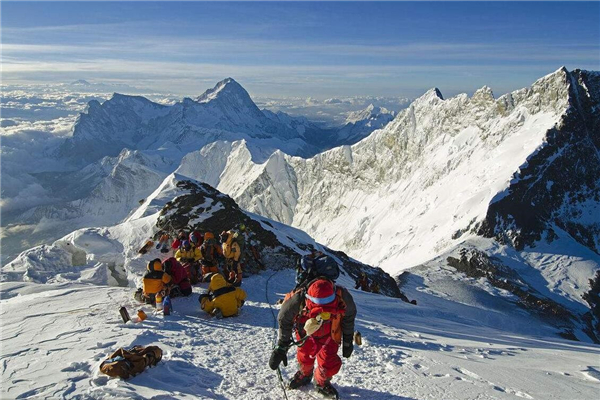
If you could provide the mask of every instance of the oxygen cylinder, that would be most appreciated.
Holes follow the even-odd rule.
[[[163,309],[163,298],[161,292],[157,293],[155,297],[156,305],[156,309],[162,311]]]
[[[163,315],[170,315],[172,308],[171,299],[170,301],[170,296],[166,295],[163,301]]]

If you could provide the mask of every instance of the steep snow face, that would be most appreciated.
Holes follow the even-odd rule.
[[[306,160],[286,156],[277,179],[277,185],[273,185],[265,163],[261,165],[263,172],[248,187],[246,194],[232,194],[243,207],[289,223],[289,216],[293,214],[292,224],[306,231],[331,247],[342,249],[358,259],[379,265],[392,274],[428,260],[466,237],[459,237],[485,217],[489,205],[498,193],[509,187],[513,176],[531,155],[545,144],[548,131],[558,125],[569,106],[570,74],[561,69],[535,82],[531,87],[495,99],[487,86],[479,90],[470,98],[464,94],[444,101],[438,89],[431,89],[385,127],[355,145],[340,147]],[[280,202],[289,195],[293,198],[285,203]],[[280,209],[287,203],[288,209]]]

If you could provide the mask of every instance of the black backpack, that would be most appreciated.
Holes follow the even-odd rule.
[[[319,277],[323,277],[333,282],[339,277],[340,273],[339,265],[337,263],[333,258],[327,255],[321,255],[313,259],[311,256],[304,256],[301,261],[297,274],[296,282],[297,284],[296,288],[303,287],[308,283]]]

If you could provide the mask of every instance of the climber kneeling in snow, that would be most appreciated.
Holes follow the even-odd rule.
[[[159,259],[154,259],[147,264],[147,271],[143,278],[143,287],[136,292],[134,296],[137,300],[149,304],[154,304],[156,294],[165,290],[172,279],[170,275],[164,272],[162,264]]]
[[[200,295],[199,300],[202,309],[208,313],[217,317],[229,317],[237,315],[240,309],[243,305],[247,295],[243,289],[229,285],[221,274],[215,272],[211,278],[207,293]]]
[[[192,292],[192,287],[187,272],[184,268],[175,258],[172,257],[162,262],[164,272],[171,276],[171,282],[167,285],[169,297],[189,296]]]
[[[295,331],[296,341],[303,343],[298,346],[297,356],[299,370],[289,384],[289,388],[295,389],[310,383],[313,377],[314,362],[317,361],[317,367],[314,373],[315,382],[319,393],[329,397],[337,397],[337,391],[331,384],[331,378],[340,370],[342,362],[338,354],[339,346],[343,344],[343,356],[347,358],[351,356],[353,349],[353,341],[354,323],[356,315],[356,307],[352,297],[346,289],[336,285],[328,279],[317,278],[308,285],[308,289],[302,289],[284,302],[278,315],[279,327],[279,340],[269,360],[269,366],[273,369],[277,369],[282,361],[287,367],[287,352],[292,344],[292,331]]]

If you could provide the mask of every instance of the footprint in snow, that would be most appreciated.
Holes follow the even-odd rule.
[[[113,341],[104,343],[100,342],[97,342],[95,347],[88,348],[88,350],[101,349],[102,349],[114,346],[117,342],[116,341]]]
[[[67,367],[62,369],[61,372],[71,372],[80,371],[91,372],[91,367],[89,363],[85,362],[73,362]]]

